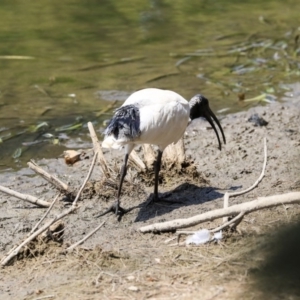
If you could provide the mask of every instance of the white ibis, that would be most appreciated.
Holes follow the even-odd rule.
[[[120,199],[123,182],[126,175],[128,158],[134,147],[139,144],[150,144],[158,146],[158,152],[155,167],[154,201],[158,200],[158,177],[161,165],[161,160],[164,149],[171,143],[176,143],[183,135],[190,121],[196,118],[203,117],[208,121],[216,133],[219,145],[221,151],[221,143],[219,135],[212,120],[216,122],[222,134],[224,143],[227,143],[221,126],[218,120],[210,108],[208,100],[203,96],[199,94],[194,96],[189,102],[181,96],[173,91],[149,88],[135,92],[129,96],[122,106],[116,110],[105,131],[105,137],[101,147],[106,148],[120,149],[125,145],[125,156],[124,163],[121,170],[121,174],[117,196],[117,202],[107,211],[114,211],[117,215],[127,212],[120,205]]]

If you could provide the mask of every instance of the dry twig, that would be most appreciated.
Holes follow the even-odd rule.
[[[212,233],[215,233],[220,231],[228,227],[233,224],[235,225],[238,222],[244,217],[245,213],[246,212],[241,212],[234,218],[227,222],[222,224],[222,225],[211,230],[208,230]],[[176,231],[176,234],[179,235],[184,235],[182,234],[188,235],[193,234],[197,232],[197,230],[191,231],[183,230],[185,231]]]
[[[73,202],[72,206],[75,208],[78,200],[79,199],[82,192],[85,186],[91,175],[95,165],[96,160],[98,156],[98,152],[95,152],[91,165],[89,169],[89,171],[81,187],[78,192],[76,197]]]
[[[106,221],[103,221],[102,223],[89,233],[82,239],[79,241],[73,244],[64,251],[66,252],[71,252],[73,249],[82,244],[90,237],[95,233],[104,225]]]
[[[53,201],[50,206],[47,210],[45,214],[44,215],[32,229],[28,235],[28,236],[34,232],[46,217],[49,213],[53,207],[59,197],[60,194],[58,194]]]
[[[65,194],[72,194],[67,184],[60,180],[55,176],[50,174],[39,166],[32,160],[31,161],[27,163],[28,167],[48,181],[56,187],[59,191],[64,193]]]
[[[42,300],[46,299],[53,298],[55,297],[54,293],[53,295],[47,295],[33,299],[36,300]]]
[[[23,194],[5,187],[0,185],[0,191],[1,191],[7,194],[15,197],[25,201],[36,205],[42,207],[49,207],[50,205],[50,203],[46,201],[33,196],[27,194]]]
[[[92,123],[90,122],[87,123],[88,127],[93,144],[95,154],[96,153],[98,153],[98,161],[100,165],[102,171],[105,177],[106,178],[110,178],[111,176],[112,171],[109,168],[106,161],[104,156],[98,139]]]
[[[264,176],[266,166],[267,162],[267,149],[266,138],[264,138],[264,161],[262,171],[258,179],[257,180],[253,185],[246,189],[241,191],[229,193],[230,192],[226,192],[224,196],[224,208],[227,208],[229,205],[229,197],[233,197],[241,195],[246,193],[252,190],[260,183]],[[224,217],[223,220],[224,223],[228,222],[228,217]],[[240,223],[241,219],[240,219],[236,221],[239,221]]]
[[[244,203],[231,206],[227,208],[224,208],[211,211],[198,215],[185,219],[178,219],[170,221],[144,226],[139,229],[141,233],[154,232],[173,231],[180,228],[185,228],[199,224],[207,221],[211,221],[215,219],[227,216],[233,215],[237,215],[243,212],[246,214],[262,209],[268,208],[284,204],[295,204],[300,202],[300,192],[293,192],[285,194],[269,196],[267,197],[260,197],[255,200]]]
[[[241,221],[243,218],[245,214],[245,212],[243,211],[241,212],[235,217],[225,223],[222,224],[222,225],[211,230],[210,231],[214,233],[224,229],[232,225],[233,225],[233,228],[237,226]]]

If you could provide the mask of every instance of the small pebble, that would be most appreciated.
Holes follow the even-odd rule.
[[[265,126],[269,123],[261,117],[256,113],[252,115],[251,115],[249,119],[248,118],[248,122],[254,123],[254,126]]]

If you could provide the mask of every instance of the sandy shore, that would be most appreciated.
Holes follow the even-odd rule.
[[[2,270],[0,277],[0,299],[34,299],[48,295],[55,299],[180,299],[198,299],[200,292],[203,299],[262,299],[269,296],[273,299],[295,299],[300,296],[299,277],[281,270],[269,272],[268,265],[277,254],[278,227],[284,224],[288,226],[295,225],[299,219],[299,205],[269,209],[248,215],[240,225],[240,232],[231,234],[219,244],[211,244],[198,247],[173,247],[164,242],[173,234],[141,235],[136,229],[146,224],[179,218],[189,217],[199,213],[222,207],[224,191],[244,189],[254,183],[260,174],[263,162],[263,138],[267,137],[268,157],[266,173],[264,179],[254,191],[231,200],[230,204],[240,203],[260,197],[300,190],[300,84],[295,84],[287,100],[249,109],[248,111],[225,116],[221,122],[227,141],[222,151],[218,151],[215,135],[206,122],[200,120],[192,123],[185,135],[186,153],[196,166],[197,172],[186,171],[181,174],[162,172],[163,177],[160,192],[170,192],[168,199],[173,200],[174,204],[157,204],[150,206],[145,205],[152,190],[152,183],[144,181],[132,171],[127,175],[131,182],[125,182],[122,203],[125,207],[138,206],[118,222],[113,214],[96,220],[95,215],[109,206],[114,199],[110,190],[99,190],[96,183],[101,175],[97,167],[92,177],[93,182],[84,194],[79,211],[67,218],[63,244],[47,246],[36,257],[20,260]],[[1,193],[0,204],[0,226],[1,256],[5,253],[25,235],[45,211]],[[0,174],[0,184],[18,191],[38,196],[50,201],[57,192],[46,182],[35,175],[27,168],[14,173]],[[63,159],[41,160],[40,165],[77,189],[87,174],[91,159],[82,161],[71,167],[65,166]],[[68,256],[58,254],[61,247],[76,241],[99,224],[106,219],[106,225],[83,245],[85,249]],[[300,260],[288,252],[280,257],[286,261],[285,268],[293,271],[295,267],[300,268]],[[300,240],[289,239],[292,233],[278,235],[287,239],[280,241],[288,245],[285,249],[300,249]],[[265,126],[257,126],[248,119],[255,114],[269,123]],[[120,164],[121,154],[106,152],[107,159]],[[63,209],[64,203],[57,204],[50,217]],[[212,228],[219,222],[202,224],[200,228]],[[292,240],[297,244],[289,245]]]

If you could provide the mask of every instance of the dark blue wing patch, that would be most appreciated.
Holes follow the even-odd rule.
[[[117,109],[113,117],[110,121],[105,131],[105,135],[113,135],[116,139],[124,137],[129,139],[133,139],[139,136],[141,132],[140,131],[140,115],[139,108],[134,105],[126,105],[128,106],[123,106]]]

